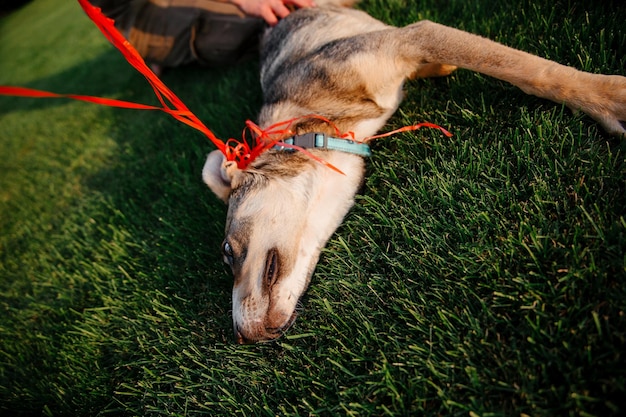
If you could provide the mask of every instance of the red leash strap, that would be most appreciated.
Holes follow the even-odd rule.
[[[453,137],[452,133],[441,127],[435,124],[427,122],[423,122],[413,125],[409,126],[405,126],[401,128],[388,132],[368,137],[363,139],[363,142],[368,142],[372,140],[393,135],[399,133],[409,131],[414,131],[424,127],[432,128],[440,130],[446,137]]]
[[[162,108],[143,104],[118,100],[91,96],[68,94],[60,94],[39,90],[21,87],[5,86],[0,86],[0,95],[19,96],[23,97],[46,98],[65,98],[89,102],[109,106],[115,107],[136,109],[155,110],[163,110]]]
[[[79,100],[107,106],[146,110],[160,110],[166,113],[185,124],[194,128],[205,134],[217,148],[226,155],[226,144],[215,136],[187,107],[150,69],[136,50],[114,26],[114,21],[101,14],[101,9],[93,6],[86,0],[77,0],[87,15],[97,26],[105,36],[123,55],[130,64],[143,75],[150,84],[162,106],[160,107],[106,98],[71,94],[59,94],[21,87],[5,86],[0,86],[0,95],[9,95],[27,97],[49,98],[53,97]]]

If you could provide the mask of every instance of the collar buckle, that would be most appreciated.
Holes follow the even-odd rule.
[[[371,156],[371,152],[369,146],[366,144],[347,139],[330,137],[323,133],[310,132],[301,135],[297,135],[283,140],[282,142],[287,144],[297,146],[301,148],[308,149],[314,148],[318,149],[337,150],[358,155],[365,157]],[[284,147],[280,145],[279,141],[274,147],[274,149],[285,151],[292,151],[292,149]]]
[[[328,145],[328,139],[325,134],[319,133],[310,132],[305,134],[299,135],[293,137],[293,145],[298,146],[305,149],[312,148],[318,148],[327,149]]]

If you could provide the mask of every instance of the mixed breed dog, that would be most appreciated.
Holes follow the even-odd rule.
[[[261,79],[264,101],[257,123],[263,128],[285,120],[296,119],[292,128],[296,135],[288,140],[343,171],[342,175],[302,153],[276,148],[262,153],[244,170],[217,150],[209,154],[203,170],[203,179],[215,194],[229,204],[222,252],[234,275],[232,310],[235,338],[241,344],[276,339],[295,321],[297,303],[307,288],[322,249],[353,204],[355,195],[364,178],[363,139],[376,133],[399,106],[403,96],[403,83],[410,78],[448,75],[458,67],[475,71],[509,82],[527,93],[565,104],[573,110],[587,113],[613,135],[624,135],[626,115],[626,77],[586,73],[497,43],[478,36],[428,21],[421,21],[401,28],[391,27],[341,1],[317,0],[319,7],[295,11],[264,35],[261,54]],[[312,114],[323,115],[342,132],[354,132],[355,142],[336,137],[336,128]]]

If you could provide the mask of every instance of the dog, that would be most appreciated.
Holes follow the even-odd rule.
[[[265,128],[278,122],[293,119],[292,133],[281,139],[307,149],[308,155],[279,146],[263,152],[244,170],[217,150],[209,154],[203,169],[203,180],[216,195],[228,204],[223,255],[234,276],[232,299],[233,329],[238,343],[251,343],[276,339],[290,327],[296,318],[296,305],[308,286],[322,249],[352,206],[357,192],[364,179],[364,157],[368,148],[360,141],[378,132],[402,101],[404,80],[417,77],[446,76],[457,68],[469,69],[509,82],[527,93],[567,105],[571,109],[587,113],[613,135],[624,135],[626,115],[626,77],[590,74],[502,45],[481,37],[429,21],[421,21],[401,28],[391,27],[356,9],[322,4],[318,1],[320,7],[295,11],[264,35],[261,51],[261,83],[264,101],[258,119],[259,127]],[[354,132],[354,141],[335,136],[339,132]],[[310,156],[322,159],[343,173],[338,173]],[[326,121],[310,115],[321,115],[333,124]]]

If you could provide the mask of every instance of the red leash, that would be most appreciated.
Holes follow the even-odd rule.
[[[215,136],[160,79],[156,76],[133,46],[127,41],[114,25],[114,21],[102,14],[101,9],[93,6],[86,0],[77,0],[87,15],[97,26],[104,35],[123,55],[130,64],[143,75],[152,87],[156,96],[162,107],[148,105],[113,99],[82,95],[68,94],[60,94],[22,87],[6,86],[0,86],[0,95],[43,98],[66,98],[114,107],[145,110],[161,110],[183,123],[205,134],[211,141],[225,156],[227,160],[236,162],[239,169],[244,169],[260,154],[273,146],[286,136],[292,136],[296,133],[291,131],[290,127],[296,120],[313,117],[325,121],[335,129],[338,137],[355,139],[353,132],[341,133],[331,121],[319,115],[309,115],[277,123],[263,130],[251,121],[247,120],[241,142],[231,138],[226,143]],[[452,136],[448,131],[436,125],[429,123],[422,123],[412,126],[408,126],[383,134],[364,138],[364,142],[402,132],[427,127],[436,128],[442,131],[448,137]],[[324,160],[297,146],[282,144],[281,146],[297,149],[317,161],[340,173],[342,172]],[[247,131],[252,137],[252,147],[245,138]]]
[[[114,21],[101,14],[101,9],[93,6],[86,0],[77,0],[87,15],[97,26],[105,36],[123,55],[129,63],[143,75],[152,87],[162,107],[158,107],[118,100],[97,97],[69,94],[59,94],[19,87],[0,86],[0,94],[29,97],[61,97],[84,101],[108,106],[148,110],[160,110],[165,112],[180,121],[204,133],[215,145],[219,149],[226,154],[226,145],[211,132],[185,105],[150,69],[136,50],[114,26]]]

